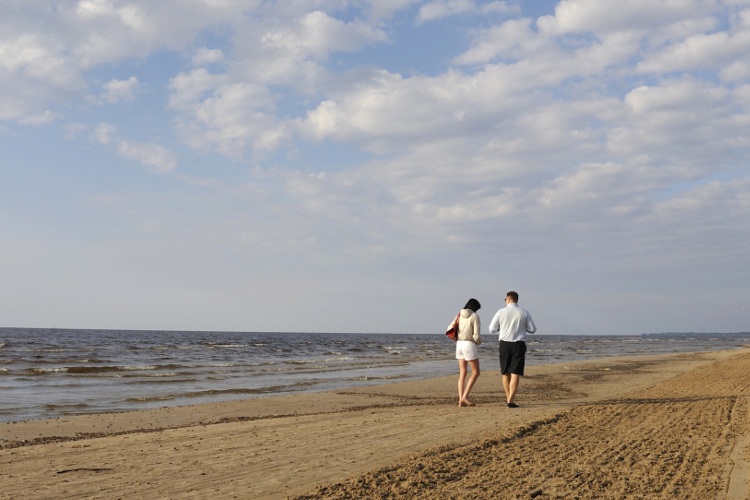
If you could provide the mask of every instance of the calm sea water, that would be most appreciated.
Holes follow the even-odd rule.
[[[320,391],[396,381],[434,377],[457,373],[453,342],[441,335],[265,333],[28,329],[0,328],[0,422],[5,422],[85,413],[121,411],[236,399],[303,391]],[[527,364],[538,364],[626,355],[652,354],[736,348],[750,343],[750,333],[727,335],[625,336],[531,336]],[[498,368],[495,340],[485,334],[480,350],[481,367],[491,370]]]

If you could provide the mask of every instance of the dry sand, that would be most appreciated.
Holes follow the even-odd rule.
[[[478,407],[457,409],[456,376],[316,394],[303,394],[147,411],[94,415],[0,425],[0,499],[81,498],[241,498],[245,499],[320,498],[485,498],[748,499],[750,351],[731,351],[623,358],[529,367],[520,387],[517,410],[504,407],[498,372],[483,372],[472,396]]]

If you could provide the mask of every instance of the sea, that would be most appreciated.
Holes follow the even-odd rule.
[[[304,392],[331,390],[457,374],[458,369],[453,342],[442,334],[262,333],[0,328],[0,423],[101,412],[117,412]],[[730,334],[666,334],[627,336],[535,335],[528,338],[527,365],[623,356],[734,349],[750,344],[750,333]],[[498,369],[496,340],[485,335],[480,349],[480,367],[486,370]]]

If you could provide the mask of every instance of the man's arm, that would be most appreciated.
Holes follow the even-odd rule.
[[[500,328],[500,311],[498,311],[494,316],[489,326],[489,333],[492,334],[496,334],[499,332]]]
[[[537,330],[537,328],[529,312],[525,310],[526,314],[526,329],[527,333],[534,334]]]

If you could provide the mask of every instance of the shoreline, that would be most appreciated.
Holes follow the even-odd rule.
[[[33,440],[60,437],[69,440],[95,438],[139,432],[146,432],[220,423],[225,423],[227,418],[245,421],[347,411],[349,406],[337,404],[335,394],[354,393],[370,394],[377,389],[392,387],[396,392],[401,385],[421,384],[434,381],[454,380],[457,374],[404,381],[385,381],[381,383],[323,391],[301,392],[230,400],[115,412],[84,413],[76,415],[4,422],[0,422],[0,449],[25,445],[45,444]],[[538,371],[545,374],[557,366],[575,368],[582,365],[616,362],[638,362],[652,358],[666,358],[688,354],[698,355],[721,352],[735,352],[742,349],[721,351],[683,352],[665,354],[626,356],[619,356],[531,365],[526,366],[526,381]],[[502,398],[502,388],[497,370],[483,370],[480,380],[484,383],[488,376],[498,379],[492,381]],[[302,413],[294,407],[301,405],[306,408],[307,413]],[[319,405],[321,399],[330,406],[323,407]]]
[[[307,495],[318,485],[339,482],[395,464],[404,457],[444,447],[467,447],[500,432],[510,432],[530,422],[541,422],[577,408],[594,407],[617,398],[631,397],[715,364],[750,358],[750,350],[738,350],[611,358],[528,366],[517,397],[521,407],[517,411],[505,408],[498,371],[483,371],[472,395],[478,407],[458,409],[454,376],[392,383],[319,393],[304,393],[129,412],[91,415],[0,424],[0,472],[5,489],[0,498],[78,498],[89,495],[107,498],[142,496],[156,487],[152,496],[179,498],[230,497],[281,499],[288,495]],[[310,498],[327,498],[318,489]]]
[[[301,338],[280,334],[237,337],[219,332],[198,336],[178,332],[172,336],[150,338],[142,331],[140,337],[124,339],[111,335],[100,338],[79,332],[71,332],[58,338],[23,337],[23,332],[16,332],[0,350],[0,381],[4,391],[0,402],[0,422],[4,423],[183,406],[307,392],[320,392],[445,376],[455,373],[453,345],[442,335],[361,335],[358,340],[349,335],[330,334]],[[554,336],[538,334],[528,340],[527,366],[615,357],[731,349],[750,343],[750,336],[713,337],[709,340],[690,337],[665,339],[613,336]],[[493,369],[498,367],[496,343],[491,340],[478,347],[482,367]]]

